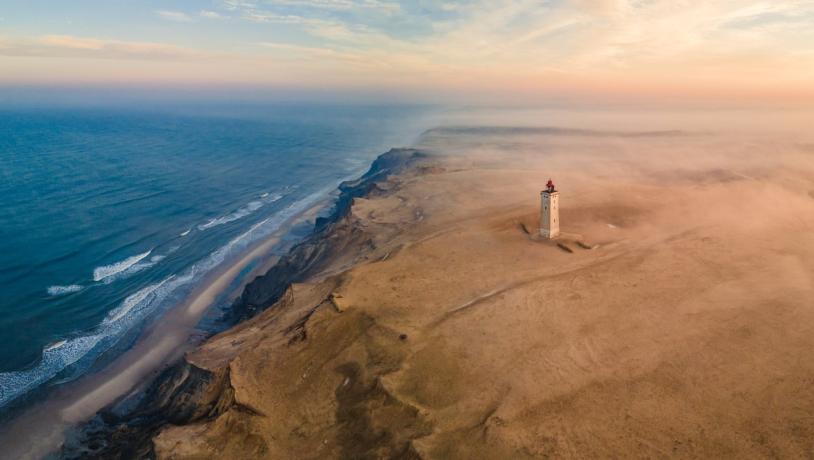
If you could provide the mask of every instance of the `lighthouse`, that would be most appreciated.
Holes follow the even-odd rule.
[[[545,189],[541,193],[540,235],[545,238],[554,239],[560,234],[559,213],[559,193],[555,188],[553,181],[550,178]]]

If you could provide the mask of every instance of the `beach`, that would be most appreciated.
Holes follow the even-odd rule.
[[[0,274],[5,293],[0,305],[0,446],[0,458],[37,458],[71,438],[74,425],[92,418],[102,407],[140,393],[155,375],[205,338],[234,324],[229,307],[248,281],[265,271],[331,209],[338,183],[361,175],[380,152],[413,138],[423,130],[415,110],[384,107],[362,108],[312,105],[245,107],[205,103],[191,114],[182,104],[147,109],[138,105],[87,108],[68,106],[51,110],[28,107],[4,109],[2,168],[7,178],[2,182],[4,229]]]
[[[707,459],[814,458],[814,107],[814,0],[683,2],[665,0],[481,1],[328,0],[124,2],[91,0],[77,2],[9,2],[0,15],[0,460],[405,459],[446,460],[632,458]]]
[[[134,345],[102,370],[71,383],[44,400],[35,404],[5,426],[0,434],[6,449],[0,456],[7,458],[40,458],[58,449],[66,440],[66,433],[70,433],[73,426],[86,422],[104,408],[129,397],[138,398],[161,370],[177,361],[200,342],[202,333],[197,327],[206,313],[223,296],[229,297],[228,287],[238,278],[239,273],[260,259],[274,259],[272,250],[289,230],[287,225],[251,247],[237,259],[229,262],[224,268],[213,273],[201,283],[201,288],[191,293],[184,303],[169,311],[148,327]],[[295,221],[312,219],[326,204],[321,202],[294,217]]]
[[[639,455],[665,457],[804,457],[812,453],[814,399],[808,389],[814,377],[814,365],[805,357],[814,344],[814,313],[811,309],[814,208],[810,144],[752,136],[732,137],[672,130],[627,132],[532,128],[441,128],[426,133],[415,149],[397,150],[381,156],[365,179],[345,184],[336,215],[262,276],[249,283],[234,307],[240,324],[206,341],[158,378],[135,409],[125,413],[109,411],[62,455],[156,454],[159,458],[573,458]],[[555,241],[538,237],[540,189],[553,176],[561,193],[562,235]]]

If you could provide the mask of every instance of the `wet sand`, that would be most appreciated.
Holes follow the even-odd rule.
[[[201,287],[192,293],[187,301],[165,313],[147,329],[132,347],[99,372],[85,376],[59,389],[45,401],[34,405],[0,431],[0,443],[3,447],[0,457],[12,459],[39,458],[59,448],[64,440],[65,430],[94,416],[97,412],[129,394],[143,390],[160,370],[174,362],[197,345],[192,339],[196,332],[195,327],[206,312],[249,264],[259,259],[272,259],[269,253],[279,242],[290,227],[286,226],[254,246],[224,269],[216,272],[200,283]],[[295,217],[293,221],[311,220],[326,203],[322,202]]]

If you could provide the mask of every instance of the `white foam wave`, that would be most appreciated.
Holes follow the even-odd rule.
[[[91,334],[62,341],[44,348],[41,362],[34,368],[22,371],[0,373],[0,407],[21,396],[52,378],[87,355],[96,356],[113,346],[124,334],[136,325],[141,323],[163,305],[169,296],[179,288],[196,280],[228,259],[238,255],[252,243],[273,233],[298,214],[314,204],[331,190],[327,189],[315,193],[302,200],[292,204],[273,216],[259,222],[202,260],[194,264],[178,276],[171,275],[160,282],[145,287],[130,295],[115,309],[110,311],[107,316]],[[151,253],[147,252],[127,259],[138,257],[137,261],[127,264],[128,268],[134,266]],[[115,271],[121,273],[128,269]],[[148,263],[153,263],[154,256]]]
[[[261,201],[252,201],[245,206],[228,215],[210,220],[206,223],[198,226],[198,230],[204,230],[231,222],[232,222],[247,216],[259,209],[265,204]]]
[[[191,228],[181,233],[180,234],[179,236],[186,236],[191,232]]]
[[[43,351],[46,352],[54,350],[58,348],[59,348],[67,343],[67,340],[61,340],[54,343],[50,344],[45,347]]]
[[[93,280],[97,282],[116,275],[129,269],[148,256],[149,256],[152,250],[147,251],[147,252],[129,257],[119,262],[113,264],[95,268],[93,274]]]
[[[203,224],[197,226],[198,229],[202,231],[214,227],[235,221],[245,217],[253,213],[267,204],[273,203],[283,198],[286,195],[280,194],[269,195],[271,193],[265,192],[260,195],[261,200],[252,201],[234,212],[224,216],[212,219]]]
[[[46,289],[47,293],[52,296],[58,296],[70,293],[78,292],[82,289],[82,285],[77,285],[73,285],[59,286],[60,285],[51,286]]]
[[[33,389],[44,382],[52,378],[68,366],[79,360],[95,346],[104,336],[98,335],[89,335],[66,341],[57,347],[51,347],[44,349],[42,359],[36,367],[29,370],[0,373],[0,407]]]
[[[150,285],[132,294],[126,298],[119,307],[109,312],[107,317],[105,318],[104,323],[112,323],[122,318],[145,300],[148,296],[152,294],[169,280],[173,278],[173,276],[171,276],[159,283]]]
[[[151,267],[167,257],[164,255],[156,255],[145,261],[143,260],[128,267],[127,269],[105,278],[101,281],[105,284],[109,284],[119,279],[133,275],[135,273]]]
[[[254,225],[242,234],[234,238],[223,247],[214,253],[212,256],[219,255],[222,251],[224,256],[237,249],[243,249],[258,239],[263,238],[278,230],[282,225],[301,212],[314,205],[317,200],[325,196],[330,189],[314,193],[299,201],[291,204],[273,216],[261,221]]]
[[[141,322],[159,307],[166,298],[179,287],[193,280],[191,273],[184,276],[171,276],[158,283],[146,287],[127,297],[117,309],[113,310],[92,334],[61,341],[43,348],[42,359],[38,365],[29,370],[0,373],[0,408],[15,399],[49,380],[99,347],[95,356],[111,347],[120,338],[135,325]]]

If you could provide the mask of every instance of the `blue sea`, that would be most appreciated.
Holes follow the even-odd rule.
[[[362,174],[377,155],[395,146],[410,145],[426,127],[430,108],[378,106],[374,107],[282,104],[232,106],[221,104],[152,107],[112,106],[104,108],[38,107],[0,108],[0,410],[32,391],[77,378],[130,342],[143,325],[182,300],[211,272],[218,269],[256,242],[286,226],[301,212],[321,201],[343,180]]]

